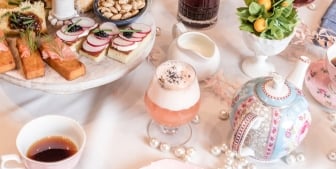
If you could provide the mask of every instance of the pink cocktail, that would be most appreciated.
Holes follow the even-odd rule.
[[[191,133],[191,129],[188,124],[196,115],[200,107],[200,90],[196,74],[194,69],[190,64],[175,60],[169,60],[159,65],[153,78],[148,88],[144,97],[144,100],[146,108],[153,121],[150,124],[148,129],[150,137],[155,137],[159,139],[163,139],[167,141],[172,138],[167,138],[167,140],[163,137],[174,137],[175,143],[172,144],[182,144],[187,140],[182,139],[180,143],[176,137],[182,137],[186,134],[186,138],[190,138]],[[158,134],[162,136],[153,136]]]

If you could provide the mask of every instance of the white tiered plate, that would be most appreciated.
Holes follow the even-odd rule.
[[[26,80],[18,69],[13,70],[0,75],[0,79],[1,78],[16,85],[32,89],[40,90],[51,93],[64,94],[74,93],[82,91],[88,89],[100,86],[114,81],[122,77],[134,69],[148,56],[152,49],[155,41],[155,32],[150,34],[151,38],[149,43],[143,52],[133,59],[126,64],[124,64],[107,57],[105,59],[98,63],[83,56],[79,58],[86,66],[86,73],[84,76],[72,81],[67,81],[51,68],[46,64],[46,69],[45,76],[38,78],[30,80]],[[151,25],[152,25],[152,31],[156,31],[156,26],[153,17],[148,13],[147,13],[136,21],[137,22],[145,23]]]

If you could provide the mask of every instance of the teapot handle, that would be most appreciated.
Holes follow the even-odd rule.
[[[187,29],[182,22],[177,22],[179,23],[174,24],[172,30],[172,35],[175,40],[179,35],[181,35],[183,33],[187,32]]]
[[[250,112],[246,114],[235,129],[234,129],[231,142],[231,149],[236,152],[244,156],[251,155],[253,156],[254,155],[254,151],[251,149],[247,148],[243,148],[244,143],[247,135],[249,132],[251,128],[257,128],[260,126],[261,120],[256,114]]]

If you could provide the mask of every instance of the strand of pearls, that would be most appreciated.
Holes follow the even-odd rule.
[[[332,123],[331,125],[331,129],[335,134],[336,132],[336,113],[334,112],[335,113],[330,113],[328,114],[328,118],[331,122]],[[331,150],[327,155],[327,158],[332,161],[335,162],[336,162],[336,148],[335,150]]]
[[[158,140],[159,139],[153,138],[149,138],[149,143],[150,147],[158,149],[162,152],[170,152],[174,154],[174,156],[185,161],[189,161],[193,158],[192,157],[196,152],[196,150],[192,147],[188,147],[181,145],[183,146],[172,146],[166,143],[163,143]]]
[[[217,169],[256,169],[256,168],[255,164],[249,162],[246,158],[241,156],[235,152],[230,149],[226,144],[223,144],[218,146],[214,146],[210,149],[210,153],[213,155],[218,157],[223,154],[224,156],[224,165]]]
[[[162,142],[157,138],[151,137],[148,133],[149,142],[150,143],[148,143],[150,147],[160,150],[162,152],[169,152],[173,153],[174,156],[182,160],[187,161],[191,161],[192,157],[196,154],[196,152],[195,148],[191,147],[188,147],[184,145],[174,146],[170,145],[167,143]],[[191,122],[193,124],[199,124],[200,122],[200,116],[198,115],[196,115]]]
[[[303,153],[301,152],[298,153],[294,152],[292,153],[291,153],[285,156],[283,159],[286,164],[291,165],[298,163],[301,163],[305,161],[305,157]]]

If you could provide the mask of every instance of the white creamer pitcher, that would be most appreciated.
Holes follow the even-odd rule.
[[[199,80],[203,80],[212,75],[217,71],[220,64],[220,53],[218,48],[215,42],[205,34],[200,32],[191,31],[187,31],[182,23],[177,23],[173,28],[173,35],[175,39],[173,41],[170,45],[168,51],[168,59],[180,60],[188,63],[192,65],[195,69]]]

